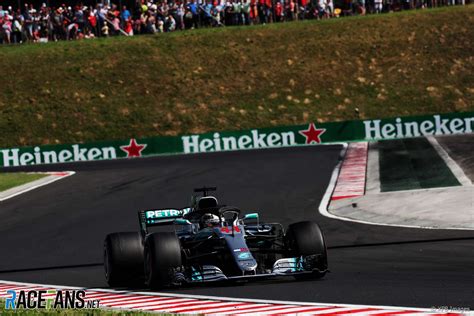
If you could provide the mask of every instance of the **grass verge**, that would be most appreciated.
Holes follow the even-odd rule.
[[[162,316],[170,316],[173,314],[154,313],[152,314],[148,312],[134,311],[109,310],[97,309],[46,309],[42,310],[38,309],[19,309],[13,310],[9,309],[5,309],[5,300],[0,299],[0,315],[16,315],[33,316],[37,315],[44,316],[74,316],[78,315],[83,316],[147,316],[151,315]]]
[[[414,139],[392,140],[382,141],[378,142],[380,169],[380,176],[381,192],[421,189],[444,187],[459,186],[459,182],[451,170],[426,138],[412,138]]]
[[[0,47],[0,68],[5,75],[0,77],[0,147],[39,144],[49,144],[203,132],[211,130],[230,130],[277,125],[297,124],[310,121],[329,121],[474,110],[474,5],[318,21],[308,21],[260,26],[194,30],[149,36],[125,37],[83,41]]]
[[[4,191],[11,188],[36,180],[40,179],[46,176],[45,174],[41,174],[19,173],[0,173],[0,192]]]

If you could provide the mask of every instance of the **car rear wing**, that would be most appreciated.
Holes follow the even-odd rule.
[[[175,220],[183,217],[183,216],[191,211],[191,208],[187,208],[177,209],[158,209],[142,210],[138,212],[139,222],[142,233],[146,234],[148,230],[147,228],[149,227],[165,225],[169,225],[173,224]]]

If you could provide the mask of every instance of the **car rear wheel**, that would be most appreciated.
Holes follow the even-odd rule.
[[[143,277],[144,273],[143,268],[143,247],[140,233],[136,232],[123,232],[119,233],[113,233],[106,236],[104,243],[104,263],[105,277],[110,287],[130,287],[143,284]]]
[[[326,274],[328,266],[326,245],[323,234],[317,223],[310,221],[304,221],[289,225],[285,238],[285,243],[288,250],[288,256],[293,257],[302,257],[314,256],[315,260],[312,260],[312,268],[315,268],[312,274],[303,274],[295,276],[297,279],[316,278],[321,278]]]
[[[146,238],[145,247],[145,283],[152,289],[159,289],[173,284],[176,269],[181,267],[182,263],[180,242],[174,232],[160,232],[158,233],[153,233]]]

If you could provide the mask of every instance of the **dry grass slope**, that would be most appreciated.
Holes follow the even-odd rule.
[[[5,47],[0,47],[0,130],[0,147],[22,145],[59,143],[187,133],[301,123],[312,120],[330,121],[356,118],[355,107],[359,108],[361,118],[474,110],[474,5],[465,7],[447,8],[385,15],[238,28],[212,29],[148,36]]]

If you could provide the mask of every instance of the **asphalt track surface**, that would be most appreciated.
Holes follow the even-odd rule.
[[[249,283],[239,286],[196,286],[168,291],[178,293],[264,299],[338,303],[424,307],[442,306],[474,308],[473,286],[474,282],[474,231],[427,230],[377,226],[340,221],[320,216],[318,208],[340,154],[341,146],[314,146],[308,147],[162,157],[9,169],[14,170],[73,170],[78,172],[73,176],[0,203],[0,279],[6,280],[89,287],[106,287],[102,265],[102,244],[106,233],[137,230],[137,209],[187,206],[193,187],[216,185],[219,189],[217,196],[222,204],[237,205],[244,210],[259,210],[264,220],[281,222],[285,224],[308,219],[318,221],[326,236],[331,273],[319,281],[297,281],[286,279]]]

